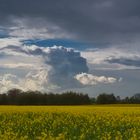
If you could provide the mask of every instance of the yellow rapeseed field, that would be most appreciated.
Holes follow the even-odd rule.
[[[140,105],[111,105],[107,106],[99,105],[95,105],[91,106],[0,106],[0,140],[140,140]]]

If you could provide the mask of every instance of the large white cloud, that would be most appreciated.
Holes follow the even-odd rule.
[[[82,74],[77,74],[75,77],[81,84],[86,85],[90,85],[105,84],[114,83],[118,81],[116,78],[112,77],[98,76],[92,75],[94,74],[80,73]]]

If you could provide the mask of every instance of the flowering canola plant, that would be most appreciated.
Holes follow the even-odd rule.
[[[117,105],[101,106],[94,105],[92,106],[0,106],[0,140],[140,140],[140,105]]]

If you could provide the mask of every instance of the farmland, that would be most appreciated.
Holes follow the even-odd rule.
[[[12,140],[16,139],[21,140],[62,140],[121,140],[140,140],[140,105],[90,105],[88,106],[0,106],[0,140]]]

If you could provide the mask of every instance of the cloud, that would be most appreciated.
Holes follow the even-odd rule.
[[[45,19],[37,17],[36,18],[32,17],[28,18],[29,17],[13,17],[9,19],[10,21],[9,25],[1,25],[0,23],[0,37],[18,38],[23,39],[21,40],[38,39],[55,39],[55,38],[59,39],[63,38],[67,39],[68,38],[72,38],[72,37],[71,33],[68,33],[64,30],[59,27],[59,26],[49,22],[48,20],[46,21]]]
[[[121,65],[131,66],[140,67],[140,58],[131,59],[127,58],[108,58],[106,61],[110,63],[123,64]]]
[[[8,27],[7,26],[7,30],[10,32],[7,33],[9,36],[21,38],[25,40],[26,39],[46,39],[63,38],[67,38],[69,36],[70,38],[70,33],[69,35],[64,32],[66,31],[64,31],[58,27],[59,26],[52,24],[54,23],[48,23],[50,22],[39,18],[35,18],[29,17],[31,18],[18,18],[20,19],[14,18],[15,19],[11,21],[13,21],[13,25]]]
[[[88,69],[86,61],[87,60],[82,57],[81,58],[80,52],[77,51],[71,48],[66,48],[61,46],[45,47],[41,47],[34,45],[28,46],[23,44],[19,46],[9,46],[11,45],[1,47],[0,58],[1,56],[0,63],[0,68],[2,68],[6,71],[11,75],[15,75],[17,78],[13,80],[10,76],[8,80],[9,85],[5,84],[0,84],[2,85],[8,89],[12,87],[16,87],[21,88],[25,90],[29,89],[34,90],[38,90],[45,91],[71,88],[75,87],[80,86],[80,85],[74,77],[77,73],[86,72],[88,72]],[[3,71],[3,75],[0,74],[2,76],[5,78],[6,74]]]
[[[16,63],[8,63],[10,64],[6,63],[8,64],[0,64],[0,67],[3,68],[26,68],[30,69],[28,68],[33,69],[34,68],[34,64],[20,63],[14,64]]]
[[[40,70],[32,71],[28,72],[24,77],[17,76],[16,74],[6,74],[0,75],[0,93],[3,93],[13,88],[17,88],[22,90],[25,91],[31,90],[35,91],[50,92],[55,91],[60,89],[62,87],[58,87],[58,86],[48,82],[48,73],[47,69],[38,69]]]
[[[24,78],[22,78],[12,74],[5,74],[0,76],[0,83],[1,93],[5,92],[10,89],[15,88],[17,88],[25,91],[30,90],[37,91],[35,90],[42,91],[47,91],[53,88],[47,87],[49,88],[45,88],[45,86],[48,86],[47,79],[47,73],[48,75],[47,71],[41,70],[37,70],[39,71],[33,72],[33,71],[28,73]]]
[[[47,71],[47,82],[42,86],[47,89],[49,86],[54,85],[53,87],[67,88],[81,85],[77,80],[72,77],[82,72],[87,73],[92,73],[104,75],[111,72],[117,77],[122,71],[130,71],[127,69],[133,69],[132,74],[128,73],[126,78],[131,77],[130,75],[134,76],[137,68],[139,71],[140,45],[139,37],[140,39],[140,1],[136,0],[105,0],[107,1],[99,0],[72,0],[68,1],[62,0],[58,1],[54,0],[26,0],[22,1],[18,0],[0,0],[0,22],[0,44],[0,75],[9,74],[16,75],[19,81],[25,81],[22,83],[34,83],[31,87],[37,87],[39,90],[39,84],[35,78],[31,77],[26,77],[31,71],[34,75],[38,75],[40,69]],[[80,54],[80,56],[74,49],[74,55],[67,50],[61,48],[53,49],[36,46],[30,46],[22,43],[26,39],[52,39],[59,40],[69,39],[74,41],[83,42],[91,45],[86,45]],[[86,47],[92,49],[91,51],[84,50]],[[94,47],[102,49],[93,50]],[[32,80],[25,80],[25,77]],[[119,74],[115,75],[116,70]],[[127,81],[133,80],[131,78]],[[132,84],[131,81],[128,85]],[[18,84],[14,82],[16,86]]]
[[[57,2],[54,0],[46,0],[48,1],[42,0],[38,1],[30,0],[30,2],[26,0],[24,1],[13,0],[11,3],[9,0],[0,1],[0,15],[2,19],[1,25],[3,22],[9,24],[12,20],[17,20],[21,18],[30,20],[28,27],[34,27],[38,26],[38,28],[44,27],[49,25],[53,25],[58,28],[54,30],[50,28],[53,27],[49,26],[48,30],[50,29],[50,33],[54,33],[58,31],[61,34],[58,30],[60,29],[68,34],[72,34],[75,38],[88,41],[92,41],[92,42],[104,45],[106,43],[116,42],[115,43],[131,40],[139,39],[140,31],[139,18],[140,12],[139,8],[140,2],[136,0],[133,1],[129,0],[124,0],[123,2],[120,0],[109,0],[105,1],[93,0],[86,0],[88,1],[81,0],[66,2],[63,0]],[[7,22],[6,18],[10,18]],[[13,26],[13,23],[10,24]]]
[[[53,38],[56,33],[58,38],[59,36],[63,37],[67,36],[86,41],[94,42],[96,44],[104,46],[109,43],[117,43],[124,42],[139,41],[140,33],[140,26],[139,24],[140,20],[139,15],[140,17],[140,8],[139,10],[140,2],[137,0],[109,0],[105,1],[93,0],[76,0],[78,1],[72,0],[68,2],[64,0],[59,1],[51,0],[42,0],[38,1],[30,0],[30,2],[26,0],[22,1],[16,0],[8,1],[10,0],[4,0],[6,1],[0,0],[0,13],[1,21],[1,25],[6,27],[10,26],[12,27],[16,27],[14,21],[22,21],[19,26],[19,29],[12,30],[11,34],[16,36],[20,34],[20,28],[22,32],[20,36],[27,37],[25,36],[31,37],[35,37],[34,33],[39,33],[38,37],[41,37],[45,36]],[[26,25],[22,26],[23,18]],[[33,31],[33,33],[29,31],[30,27],[32,27],[31,31]],[[37,27],[38,30],[40,27],[40,31],[35,29]],[[25,21],[29,19],[29,22]]]
[[[97,76],[90,74],[84,73],[80,73],[82,74],[78,74],[75,76],[75,80],[76,78],[81,84],[86,85],[90,85],[105,84],[109,84],[116,83],[118,80],[116,78],[112,77],[98,76]],[[119,81],[121,81],[120,79]]]
[[[70,48],[66,48],[61,46],[60,47],[54,46],[55,47],[47,48],[46,53],[47,51],[47,55],[44,56],[44,60],[46,64],[51,66],[51,71],[49,73],[49,81],[53,83],[56,83],[54,84],[62,87],[69,88],[77,85],[77,81],[73,78],[75,74],[79,73],[80,72],[88,72],[88,68],[86,62],[86,58],[85,60],[82,56],[81,58],[80,52],[75,51],[75,50]]]
[[[0,38],[0,49],[4,47],[6,47],[10,45],[13,46],[11,45],[15,46],[19,46],[23,43],[21,43],[19,38],[14,38],[11,37],[7,38]]]
[[[82,52],[82,54],[74,49],[70,48],[66,48],[62,46],[42,47],[35,45],[31,45],[21,44],[22,40],[19,40],[19,43],[15,43],[15,46],[11,38],[12,45],[8,44],[7,46],[2,44],[0,47],[0,68],[5,70],[3,71],[0,70],[1,80],[1,88],[3,85],[2,91],[5,91],[11,88],[15,87],[19,88],[23,90],[29,90],[52,91],[59,91],[68,89],[79,88],[83,86],[84,85],[89,85],[106,84],[115,83],[120,80],[118,80],[113,77],[99,76],[88,74],[89,73],[89,69],[87,65],[87,62],[88,58],[82,56],[89,56],[97,57],[96,60],[100,57],[96,54],[100,53],[95,52],[95,56],[91,53],[87,52]],[[101,57],[104,63],[106,58],[110,56],[110,52],[106,57]],[[7,78],[7,74],[12,75]],[[85,53],[87,55],[82,55]],[[78,74],[81,73],[83,74]]]
[[[21,90],[21,88],[17,83],[19,82],[16,75],[10,74],[3,74],[5,75],[0,75],[0,93],[6,92],[8,90],[14,88],[20,88]]]
[[[135,46],[131,47],[128,48],[128,47],[124,45],[125,46],[112,46],[107,48],[97,49],[91,49],[84,51],[81,52],[81,56],[85,58],[86,58],[88,65],[90,68],[91,69],[114,70],[131,69],[139,69],[140,67],[139,63],[140,59],[140,53],[139,55],[140,48],[136,48]],[[137,43],[136,47],[138,45]]]

